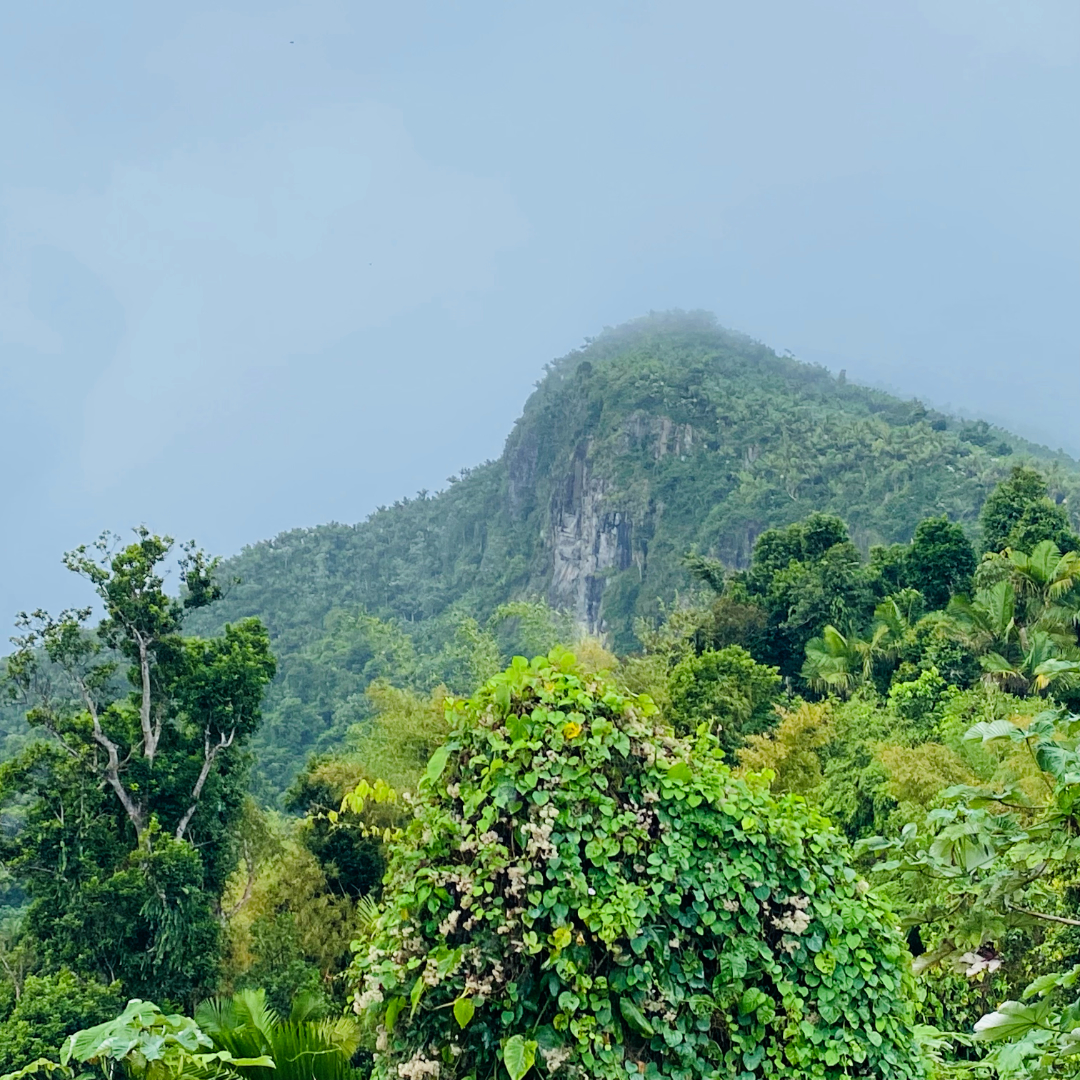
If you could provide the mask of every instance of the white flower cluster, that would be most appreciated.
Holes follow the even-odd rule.
[[[541,1048],[540,1053],[549,1074],[554,1073],[564,1065],[571,1055],[571,1050],[565,1047],[560,1047],[552,1049],[547,1049]]]
[[[421,1050],[408,1061],[398,1065],[398,1076],[404,1080],[422,1080],[426,1077],[438,1078],[441,1068],[439,1061],[426,1057]]]
[[[427,951],[425,944],[417,929],[410,924],[405,924],[402,928],[399,946],[393,955],[392,960],[395,965],[404,965],[410,957],[422,954]]]
[[[432,883],[437,886],[454,888],[462,899],[462,907],[468,907],[471,902],[471,895],[473,887],[473,877],[466,868],[458,868],[453,870],[445,870],[434,872],[431,876]],[[469,901],[465,902],[467,896]]]
[[[804,933],[811,923],[812,919],[806,910],[810,904],[810,899],[806,896],[798,896],[789,898],[781,903],[791,908],[790,912],[772,919],[772,925],[776,928],[788,933],[798,936]]]
[[[970,978],[974,978],[983,973],[992,973],[998,970],[1002,965],[1002,959],[991,949],[985,947],[977,951],[968,952],[954,959],[951,964],[954,970]]]
[[[482,975],[477,971],[466,976],[464,988],[464,994],[484,999],[491,997],[495,986],[501,986],[506,980],[505,971],[501,962],[497,960],[489,967],[488,973]],[[479,950],[476,951],[479,959]]]
[[[440,978],[438,967],[438,962],[434,957],[429,956],[425,963],[421,976],[423,982],[426,986],[431,987],[438,985]]]
[[[634,813],[634,824],[638,830],[642,838],[649,838],[653,824],[657,820],[655,812],[647,807],[639,807],[632,803],[631,807]],[[651,801],[646,799],[647,802]]]
[[[362,993],[357,992],[354,1001],[354,1011],[359,1014],[370,1007],[383,1001],[383,994],[380,988],[376,986],[371,986]]]
[[[557,856],[557,849],[550,839],[558,813],[557,808],[549,802],[538,810],[539,822],[530,821],[523,824],[522,831],[528,838],[526,844],[525,854],[534,862],[538,859],[549,860]]]
[[[507,889],[506,891],[508,896],[519,897],[525,890],[529,872],[526,868],[518,865],[509,865],[506,870],[508,881]]]
[[[462,913],[460,909],[455,908],[449,914],[439,925],[438,929],[441,936],[447,938],[453,934],[457,929],[457,925]]]
[[[676,1018],[677,1013],[670,1002],[661,997],[657,998],[646,998],[642,1005],[643,1010],[649,1014],[662,1014],[663,1022],[672,1023]]]

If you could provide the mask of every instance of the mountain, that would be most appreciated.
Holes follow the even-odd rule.
[[[690,549],[745,567],[758,534],[823,509],[844,518],[859,547],[909,540],[920,519],[944,513],[974,530],[985,494],[1019,460],[1036,459],[1058,501],[1080,507],[1080,469],[1075,462],[982,422],[958,421],[923,405],[854,384],[720,327],[709,313],[652,314],[603,334],[548,365],[497,459],[463,472],[443,491],[400,501],[355,525],[333,524],[291,531],[251,546],[223,565],[223,578],[239,582],[190,628],[207,632],[224,622],[258,614],[270,628],[282,667],[263,738],[280,756],[271,787],[280,790],[308,750],[339,738],[347,723],[363,717],[362,690],[372,677],[421,679],[419,658],[444,645],[462,616],[484,619],[501,603],[516,598],[543,598],[591,632],[606,634],[616,651],[634,649],[634,619],[654,617],[688,582],[680,561]]]

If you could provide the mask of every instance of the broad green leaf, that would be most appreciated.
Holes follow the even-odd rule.
[[[16,1071],[5,1074],[0,1080],[24,1080],[24,1078],[37,1077],[43,1074],[58,1074],[66,1080],[74,1075],[69,1067],[46,1058],[38,1058]]]
[[[1038,995],[1042,995],[1049,991],[1057,988],[1063,984],[1063,980],[1068,977],[1064,972],[1052,972],[1037,978],[1026,987],[1022,996],[1026,1000]],[[1074,968],[1070,975],[1074,975],[1078,969]]]
[[[560,950],[569,945],[572,936],[570,928],[565,926],[560,926],[553,931],[550,937],[551,942],[556,950]]]
[[[411,1007],[410,1016],[414,1015],[426,988],[422,975],[416,979],[412,988],[410,996]]]
[[[1059,779],[1074,756],[1053,742],[1039,742],[1035,748],[1035,757],[1040,769]]]
[[[518,1034],[513,1036],[508,1040],[503,1049],[503,1062],[512,1080],[521,1080],[529,1071],[535,1063],[536,1053],[538,1044],[533,1040],[526,1040],[523,1035]]]
[[[450,752],[450,746],[444,744],[435,751],[429,761],[425,773],[425,778],[429,783],[433,783],[438,780],[445,768]]]
[[[398,996],[391,999],[387,1006],[384,1023],[387,1031],[392,1031],[396,1022],[398,1016],[406,1003],[404,997]]]
[[[978,739],[985,743],[1002,738],[1012,738],[1018,731],[1017,726],[1005,719],[979,722],[967,729],[964,736],[965,740],[974,740]]]
[[[974,1026],[975,1034],[983,1040],[992,1041],[1018,1038],[1034,1028],[1040,1026],[1049,1014],[1051,1006],[1049,1001],[1043,1000],[1033,1004],[1027,1005],[1014,1001],[1007,1001],[1001,1004],[997,1010],[983,1016]]]
[[[689,765],[685,762],[678,762],[669,769],[667,775],[670,780],[685,782],[689,782],[692,778],[692,774]]]
[[[1013,674],[1016,670],[1016,666],[999,653],[995,652],[990,652],[979,658],[979,662],[983,669],[990,672],[996,672],[1006,674]],[[991,723],[1007,723],[1007,721],[995,721]]]
[[[464,1029],[469,1024],[475,1013],[475,1005],[472,997],[461,997],[456,1000],[453,1007],[454,1016],[460,1028]]]
[[[633,1002],[628,997],[621,997],[619,1001],[620,1012],[631,1028],[640,1034],[650,1036],[655,1034],[654,1028]]]

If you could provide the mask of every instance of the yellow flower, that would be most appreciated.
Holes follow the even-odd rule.
[[[565,738],[570,739],[576,738],[582,731],[581,725],[573,721],[569,721],[564,725],[562,730]]]

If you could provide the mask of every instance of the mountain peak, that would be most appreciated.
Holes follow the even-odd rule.
[[[768,527],[787,525],[819,509],[845,518],[859,547],[908,540],[920,519],[943,513],[973,528],[985,494],[1017,461],[1053,455],[990,425],[958,421],[921,404],[836,378],[827,369],[784,356],[745,335],[723,328],[710,312],[658,311],[605,331],[548,366],[508,436],[502,457],[470,471],[437,495],[384,508],[356,526],[333,525],[292,532],[248,549],[228,565],[244,579],[227,603],[228,615],[263,614],[274,625],[267,583],[285,576],[312,591],[313,614],[347,602],[415,623],[453,608],[483,614],[513,596],[543,596],[594,632],[609,633],[623,649],[633,644],[633,619],[651,615],[687,583],[680,560],[690,548],[744,567],[757,536]],[[1056,498],[1080,505],[1080,473],[1059,458],[1050,472]]]

